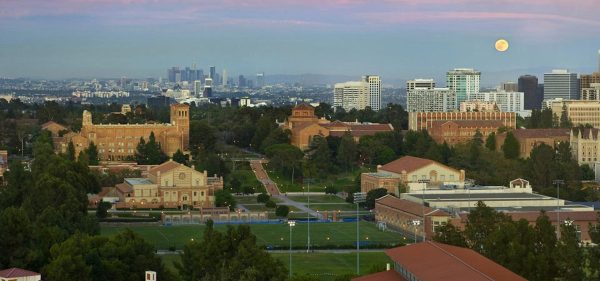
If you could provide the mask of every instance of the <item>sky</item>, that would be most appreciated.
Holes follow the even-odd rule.
[[[389,81],[416,78],[443,78],[447,70],[459,67],[469,67],[482,71],[482,81],[490,83],[512,79],[526,73],[541,74],[555,68],[567,68],[577,72],[590,72],[598,69],[598,51],[600,45],[600,3],[596,0],[304,0],[0,0],[0,77],[27,77],[48,79],[129,77],[140,78],[166,76],[166,68],[173,66],[190,66],[193,62],[206,71],[209,65],[216,65],[218,70],[226,69],[230,75],[264,72],[268,74],[300,74],[304,73],[342,75],[378,74]],[[511,47],[504,53],[495,51],[494,42],[500,38],[507,39]]]

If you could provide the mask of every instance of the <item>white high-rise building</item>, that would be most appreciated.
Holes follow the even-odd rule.
[[[369,106],[370,106],[372,110],[376,111],[380,110],[381,106],[381,80],[379,76],[375,75],[367,75],[363,76],[363,81],[368,83],[369,89]]]
[[[194,94],[197,95],[201,94],[203,90],[202,85],[200,80],[195,80],[194,83]]]
[[[480,87],[480,80],[481,72],[475,70],[470,68],[454,68],[456,69],[447,72],[446,81],[447,79],[447,87],[455,91],[457,98],[457,103],[459,104],[464,101],[471,99],[471,95],[479,93]]]
[[[556,69],[549,73],[544,73],[544,99],[547,100],[558,98],[562,98],[568,100],[572,99],[573,100],[578,99],[580,95],[579,88],[579,82],[577,77],[577,73],[571,73],[566,69]]]
[[[340,107],[347,111],[353,109],[362,110],[369,106],[369,84],[364,81],[350,81],[343,83],[336,83],[334,87],[334,103],[333,101],[334,108]]]
[[[228,80],[228,74],[226,69],[223,69],[222,74],[222,84],[223,86],[227,86]]]
[[[422,88],[431,89],[435,88],[435,83],[434,79],[415,79],[411,80],[406,81],[406,88],[407,92],[413,89],[418,88]]]
[[[421,88],[416,88],[412,89],[407,92],[407,112],[444,112],[455,111],[457,108],[457,101],[455,92],[448,88],[428,88],[425,87]]]
[[[503,112],[515,112],[521,114],[525,113],[524,104],[524,92],[510,92],[499,89],[497,91],[485,92],[478,93],[471,96],[472,100],[476,100],[488,102],[493,102],[497,105],[499,110]]]

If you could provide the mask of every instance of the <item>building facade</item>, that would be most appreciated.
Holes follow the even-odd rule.
[[[412,80],[408,80],[406,83],[406,90],[407,92],[416,88],[420,88],[431,89],[435,88],[435,83],[434,79],[414,79]]]
[[[480,78],[481,72],[475,70],[470,68],[457,68],[447,72],[446,79],[447,85],[446,87],[451,89],[456,93],[457,101],[457,105],[464,101],[471,99],[471,95],[479,92],[480,88]]]
[[[368,83],[369,89],[369,104],[372,110],[376,111],[380,110],[381,106],[381,80],[379,76],[375,75],[366,75],[362,77],[363,81]]]
[[[192,208],[210,208],[215,206],[215,191],[223,189],[223,181],[222,177],[209,177],[206,172],[201,172],[171,160],[149,170],[147,178],[126,178],[124,182],[115,186],[119,199],[118,208],[181,208],[186,206]]]
[[[581,100],[589,100],[600,101],[600,83],[591,83],[589,87],[583,88],[581,88]]]
[[[342,107],[346,112],[353,109],[360,110],[364,110],[368,106],[370,106],[369,87],[368,83],[363,81],[349,81],[351,82],[340,83],[336,83],[334,87],[334,95],[333,102],[334,108]]]
[[[600,101],[594,100],[567,100],[556,99],[547,102],[547,106],[552,110],[553,115],[556,115],[556,118],[560,118],[564,110],[568,118],[573,125],[574,126],[584,126],[588,124],[596,128],[600,128]]]
[[[559,128],[551,129],[523,129],[511,130],[512,133],[518,141],[520,146],[519,157],[524,159],[529,158],[532,150],[537,146],[541,144],[545,144],[555,148],[560,143],[570,141],[570,129]],[[496,150],[500,151],[506,138],[506,132],[496,134]]]
[[[93,124],[92,119],[92,113],[86,110],[83,113],[82,127],[80,133],[68,132],[61,136],[53,132],[61,128],[54,126],[46,126],[51,130],[55,146],[56,153],[66,153],[69,142],[73,142],[77,154],[89,147],[90,143],[94,143],[97,147],[100,160],[109,161],[121,161],[129,159],[135,155],[137,146],[141,138],[148,140],[151,133],[154,134],[156,141],[160,143],[162,151],[169,156],[173,155],[178,149],[184,152],[189,150],[189,106],[185,104],[171,104],[170,118],[171,122],[164,124]]]
[[[592,88],[596,88],[597,86],[596,87],[591,84],[595,84],[600,83],[600,72],[595,72],[591,74],[581,74],[580,77],[579,81],[580,83],[581,99],[587,99],[589,98],[584,98],[584,90],[588,90]]]
[[[447,88],[426,88],[419,87],[407,90],[407,111],[412,112],[440,112],[455,111],[457,108],[457,103],[456,94],[454,91]]]
[[[483,111],[496,112],[500,111],[497,106],[495,102],[485,101],[476,100],[472,100],[470,101],[466,101],[461,103],[459,109],[462,112],[470,112]]]
[[[34,272],[27,270],[19,268],[9,268],[4,270],[0,270],[0,281],[40,281],[42,280],[41,275],[40,273]]]
[[[471,100],[479,100],[489,102],[493,102],[497,104],[499,110],[503,112],[516,112],[514,113],[524,112],[524,92],[512,92],[501,90],[489,92],[482,92],[471,95]]]
[[[516,128],[516,113],[512,112],[409,112],[409,130],[417,131],[428,130],[434,126],[434,121],[456,121],[463,120],[467,121],[480,120],[493,120],[500,121],[502,127],[512,128]]]
[[[549,73],[544,74],[544,100],[559,98],[570,100],[578,99],[580,95],[579,88],[579,84],[577,76],[577,73],[572,73],[565,69],[557,69]]]
[[[587,164],[591,167],[593,167],[595,163],[600,161],[600,140],[598,137],[598,133],[600,129],[594,128],[590,128],[588,129],[573,129],[570,134],[570,144],[573,156],[577,161],[579,165]]]
[[[432,122],[432,127],[427,130],[433,140],[440,144],[446,143],[452,146],[457,144],[469,142],[474,138],[476,134],[480,133],[483,139],[487,138],[490,134],[498,131],[503,125],[501,121],[495,120],[448,120],[446,121],[436,121]]]
[[[314,114],[315,108],[307,104],[301,104],[292,109],[292,113],[285,122],[278,125],[284,130],[289,130],[291,133],[291,144],[301,149],[308,149],[315,137],[326,137],[328,136],[341,137],[348,132],[357,142],[362,136],[371,135],[381,132],[390,132],[394,129],[391,124],[368,123],[352,122],[330,121],[324,118],[319,118]]]
[[[537,77],[532,75],[521,75],[518,80],[518,92],[524,92],[524,109],[528,110],[535,109],[541,109],[541,104],[543,100],[543,93],[538,90],[539,86]]]

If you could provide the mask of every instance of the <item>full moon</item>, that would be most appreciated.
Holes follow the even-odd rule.
[[[509,43],[504,39],[500,39],[496,41],[495,45],[495,49],[500,52],[505,52],[509,47]]]

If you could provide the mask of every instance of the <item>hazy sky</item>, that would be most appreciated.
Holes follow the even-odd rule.
[[[555,68],[570,68],[576,71],[591,71],[597,68],[600,43],[600,2],[595,0],[333,0],[85,0],[0,0],[0,76],[57,78],[76,77],[166,77],[166,68],[174,65],[185,66],[195,63],[206,71],[209,65],[216,65],[219,70],[226,68],[230,74],[264,72],[268,74],[290,74],[309,73],[357,75],[374,72],[390,79],[443,76],[446,70],[456,67],[472,67],[483,71],[482,79],[489,81],[527,72],[542,72]],[[493,45],[497,38],[506,38],[510,43],[510,49],[504,53],[495,52]]]

